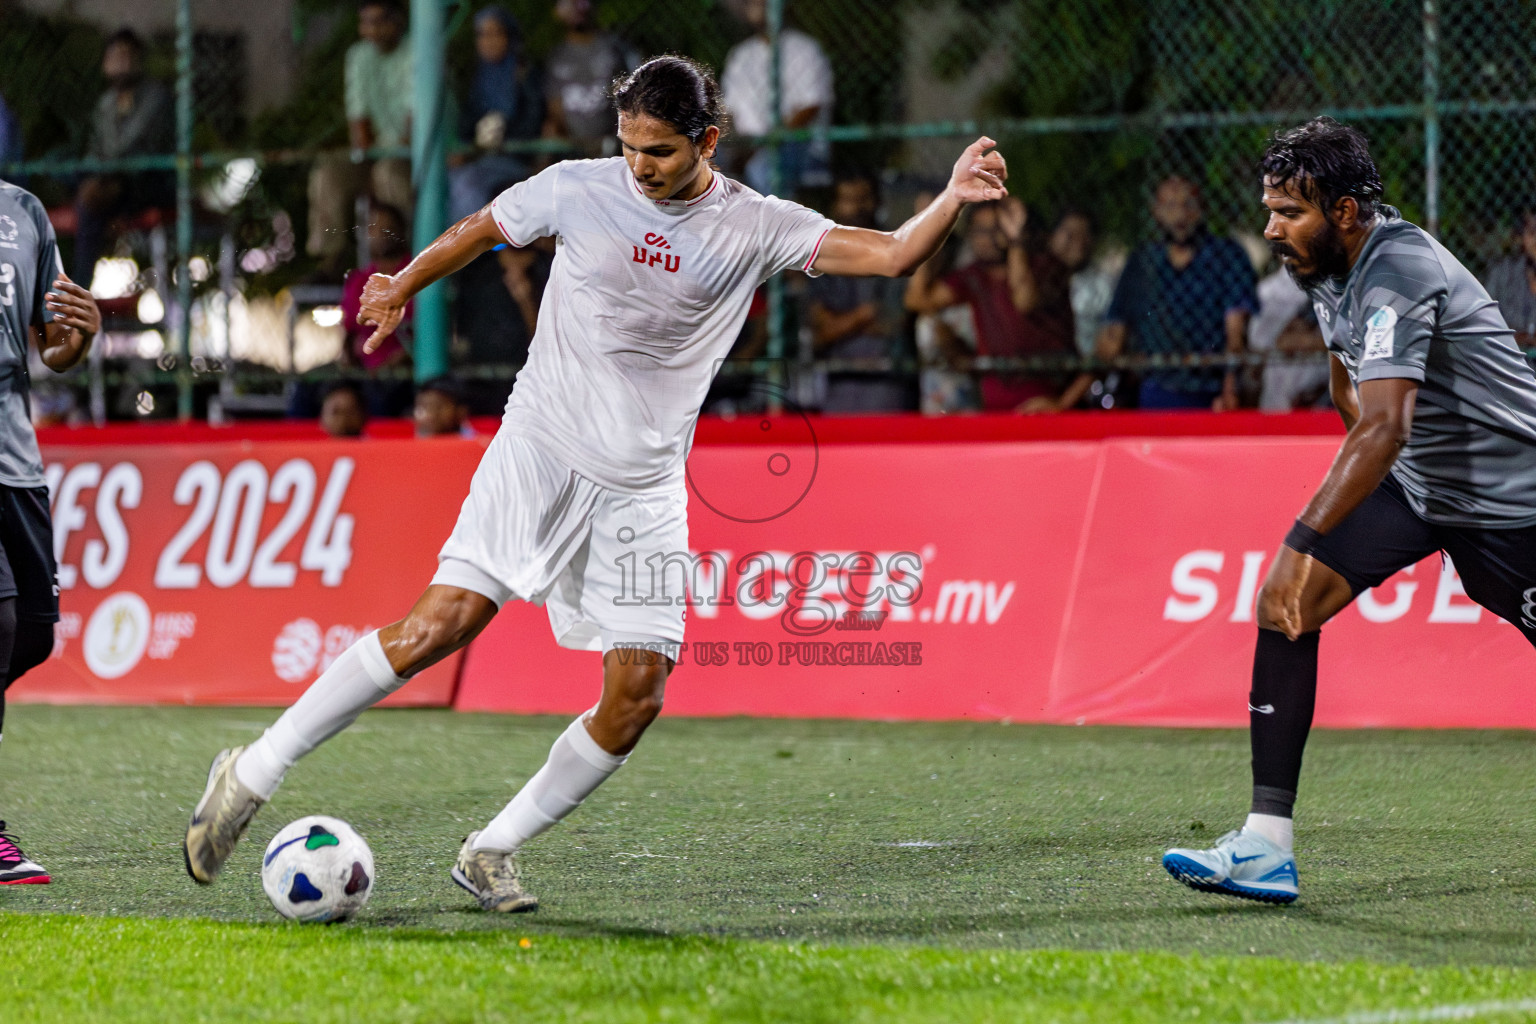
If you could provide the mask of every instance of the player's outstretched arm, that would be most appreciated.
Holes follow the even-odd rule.
[[[478,256],[505,241],[487,207],[456,223],[414,257],[409,264],[394,275],[373,274],[366,282],[360,304],[358,323],[377,327],[365,344],[364,351],[371,353],[398,327],[409,299],[429,285],[463,268]]]
[[[1419,382],[1409,379],[1393,378],[1365,381],[1359,387],[1356,417],[1325,479],[1300,516],[1273,563],[1260,599],[1260,620],[1274,623],[1293,641],[1304,631],[1301,600],[1309,572],[1311,543],[1335,528],[1381,484],[1409,438]]]
[[[95,335],[100,330],[100,311],[90,292],[74,282],[61,271],[45,297],[45,305],[54,318],[40,327],[33,327],[34,339],[42,362],[53,371],[62,372],[76,365],[86,354]]]
[[[984,136],[966,148],[955,165],[950,182],[936,200],[891,233],[841,226],[829,232],[812,267],[819,272],[836,275],[897,277],[910,275],[936,253],[953,227],[961,209],[967,204],[994,200],[1006,197],[1007,162],[994,149],[996,142]]]

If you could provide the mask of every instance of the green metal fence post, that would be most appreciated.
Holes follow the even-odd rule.
[[[784,186],[783,148],[777,134],[782,128],[782,32],[785,0],[767,0],[767,26],[770,51],[769,84],[770,125],[774,136],[771,142],[770,193],[782,197]],[[771,411],[778,412],[782,405],[781,397],[787,385],[784,372],[786,317],[786,294],[783,274],[775,274],[768,283],[768,325],[767,356],[770,362],[768,377],[770,385],[768,403]]]
[[[445,13],[443,0],[411,0],[410,13],[414,89],[411,144],[413,181],[417,191],[413,236],[415,251],[420,251],[447,227],[447,198],[444,96]],[[422,291],[415,300],[414,367],[418,383],[448,372],[449,322],[446,282],[439,282]]]
[[[1440,67],[1438,14],[1435,0],[1423,0],[1423,86],[1425,129],[1425,209],[1426,229],[1433,235],[1438,236],[1440,227],[1440,127],[1439,88]]]
[[[175,105],[176,146],[176,258],[173,276],[175,283],[175,341],[178,420],[187,421],[193,416],[192,376],[190,362],[192,283],[189,267],[193,240],[192,201],[193,65],[193,24],[191,0],[178,0],[176,16],[176,82]],[[158,282],[163,289],[167,282]]]

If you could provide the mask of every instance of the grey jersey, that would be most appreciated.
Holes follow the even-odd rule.
[[[8,182],[0,181],[0,485],[28,488],[44,486],[43,466],[29,414],[27,363],[31,327],[53,320],[43,301],[62,268],[55,235],[42,204],[34,195]]]
[[[1330,279],[1309,292],[1330,351],[1340,358],[1354,383],[1399,377],[1420,382],[1410,438],[1391,472],[1407,494],[1416,512],[1428,521],[1451,526],[1511,528],[1536,524],[1536,377],[1499,310],[1479,281],[1449,252],[1422,229],[1401,219],[1395,210],[1386,207],[1383,222],[1375,228],[1345,280]]]

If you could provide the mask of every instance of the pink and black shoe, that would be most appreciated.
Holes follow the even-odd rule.
[[[29,884],[48,884],[51,880],[47,871],[24,854],[12,835],[7,832],[5,823],[0,820],[0,885]]]

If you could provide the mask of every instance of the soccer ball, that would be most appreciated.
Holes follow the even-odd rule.
[[[372,852],[363,838],[345,821],[315,814],[289,823],[272,838],[263,857],[262,886],[279,915],[304,922],[335,922],[350,919],[364,906],[372,891],[374,876]]]

